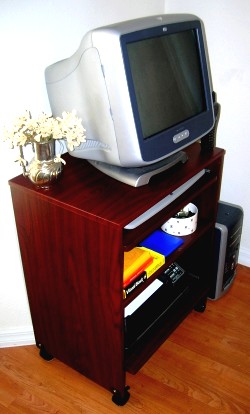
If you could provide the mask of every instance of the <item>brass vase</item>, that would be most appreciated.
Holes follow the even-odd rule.
[[[27,175],[32,182],[39,188],[48,189],[60,176],[62,172],[62,165],[61,161],[56,158],[55,151],[55,141],[56,140],[52,139],[46,142],[34,143],[34,156],[30,163],[29,163]]]

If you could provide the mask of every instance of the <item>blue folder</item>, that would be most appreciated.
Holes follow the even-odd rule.
[[[145,247],[157,252],[165,256],[165,257],[169,255],[180,246],[184,243],[183,239],[180,238],[175,236],[170,235],[161,230],[156,230],[148,237],[142,241],[141,241],[139,245],[143,247]]]

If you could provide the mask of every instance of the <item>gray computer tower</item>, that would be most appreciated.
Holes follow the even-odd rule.
[[[219,299],[222,295],[226,293],[231,286],[235,278],[236,274],[242,229],[243,221],[243,210],[240,206],[221,201],[220,200],[218,208],[217,220],[215,228],[215,240],[214,263],[214,269],[211,281],[211,288],[209,294],[209,298],[213,300]]]

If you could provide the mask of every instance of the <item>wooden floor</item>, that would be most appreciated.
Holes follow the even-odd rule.
[[[238,266],[237,277],[230,291],[218,301],[209,301],[205,313],[201,314],[192,312],[148,362],[135,376],[127,374],[127,383],[131,388],[131,398],[124,407],[117,407],[111,400],[111,394],[71,369],[56,360],[47,362],[40,358],[36,346],[31,346],[0,349],[0,414],[36,414],[40,413],[63,414],[101,414],[106,413],[181,414],[190,413],[195,414],[226,413],[237,414],[250,413],[250,269],[242,266]]]

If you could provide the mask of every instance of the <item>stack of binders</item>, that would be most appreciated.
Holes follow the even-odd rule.
[[[124,253],[124,264],[123,287],[123,297],[125,298],[135,290],[139,286],[143,283],[165,263],[165,258],[163,255],[144,247],[136,247],[131,250]]]

